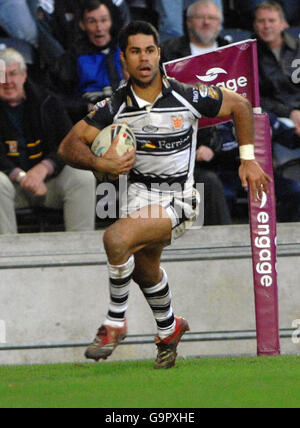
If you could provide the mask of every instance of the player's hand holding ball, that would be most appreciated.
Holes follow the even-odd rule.
[[[118,179],[119,175],[127,174],[132,168],[136,160],[136,139],[131,129],[125,124],[120,125],[111,125],[101,131],[96,138],[91,149],[95,155],[105,160],[105,169],[101,168],[101,171],[93,171],[96,178],[101,181]]]
[[[103,158],[108,162],[108,168],[111,175],[117,176],[129,173],[132,168],[135,162],[136,158],[136,149],[134,148],[127,152],[121,156],[119,155],[117,150],[120,138],[118,134],[114,139],[110,148]]]

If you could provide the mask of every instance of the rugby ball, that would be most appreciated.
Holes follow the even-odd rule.
[[[107,152],[111,146],[113,139],[119,134],[119,139],[118,143],[116,147],[117,154],[121,157],[122,156],[136,147],[136,139],[134,134],[131,128],[125,123],[121,124],[114,124],[110,125],[102,130],[100,132],[95,139],[91,147],[93,154],[99,157],[104,157]],[[95,178],[100,181],[114,181],[118,179],[118,176],[99,171],[94,171]]]

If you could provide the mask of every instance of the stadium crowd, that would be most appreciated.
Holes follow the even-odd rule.
[[[65,229],[69,231],[92,230],[95,226],[96,182],[91,172],[79,171],[64,165],[57,155],[58,146],[73,125],[91,111],[96,103],[110,96],[127,76],[121,64],[118,31],[132,20],[144,20],[150,22],[160,30],[163,62],[187,56],[200,54],[253,36],[258,39],[260,83],[263,110],[269,114],[271,123],[278,216],[278,220],[284,222],[300,221],[300,72],[291,65],[297,61],[300,68],[300,0],[282,0],[268,2],[261,0],[10,0],[0,0],[0,59],[6,63],[5,82],[0,83],[0,234],[16,233],[18,229],[14,210],[27,207],[43,207],[63,210]],[[239,152],[232,123],[230,123],[199,131],[195,180],[205,184],[205,225],[222,225],[244,221],[248,211],[240,208],[247,206],[247,196],[238,179]]]

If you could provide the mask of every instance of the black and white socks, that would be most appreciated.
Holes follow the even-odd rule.
[[[166,338],[168,336],[173,334],[175,329],[175,319],[171,303],[171,293],[169,288],[168,279],[167,275],[164,269],[161,269],[163,274],[162,279],[160,283],[154,286],[150,287],[143,287],[140,283],[140,287],[152,311],[157,324],[159,337],[162,339]]]
[[[116,328],[123,328],[125,321],[125,316],[128,306],[129,291],[133,273],[135,268],[134,255],[123,265],[115,266],[108,264],[109,277],[110,295],[110,302],[108,312],[105,320],[104,325],[109,325]],[[162,280],[158,284],[151,287],[144,287],[141,283],[139,285],[152,311],[157,324],[158,334],[161,339],[173,334],[175,330],[175,319],[172,307],[171,300],[172,296],[169,287],[167,274],[162,268]]]
[[[105,321],[103,325],[109,325],[113,327],[119,328],[124,326],[125,318],[125,314],[128,308],[128,304],[129,290],[133,273],[135,268],[134,255],[123,265],[117,266],[110,265],[108,262],[109,279],[110,293],[110,301],[108,313]]]

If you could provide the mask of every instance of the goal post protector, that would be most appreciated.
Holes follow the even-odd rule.
[[[269,194],[263,192],[263,196],[259,202],[254,202],[251,191],[249,191],[249,207],[254,284],[257,339],[257,354],[260,356],[271,356],[280,355],[279,317],[278,298],[277,267],[277,231],[275,185],[273,180],[269,185]],[[268,114],[255,114],[255,152],[256,158],[266,173],[272,178],[274,178],[273,169],[270,124]]]

